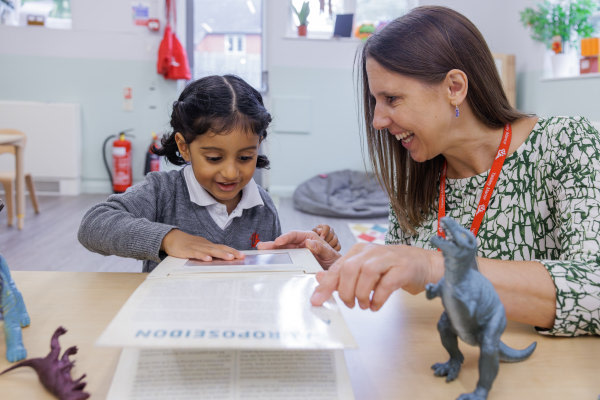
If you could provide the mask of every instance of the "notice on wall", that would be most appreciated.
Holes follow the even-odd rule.
[[[134,25],[139,26],[147,26],[149,21],[154,20],[159,18],[159,4],[158,0],[146,0],[142,1],[131,1],[131,9],[132,21]]]

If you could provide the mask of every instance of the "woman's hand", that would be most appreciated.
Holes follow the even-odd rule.
[[[337,290],[340,298],[348,307],[353,308],[357,299],[361,309],[369,308],[373,311],[380,309],[394,291],[401,288],[413,294],[423,291],[426,284],[432,282],[433,277],[439,275],[434,273],[435,264],[444,261],[436,251],[402,245],[380,245],[359,243],[353,246],[347,254],[337,260],[328,270],[317,273],[317,279],[319,283],[311,298],[311,303],[316,306],[322,305]]]
[[[192,235],[177,229],[173,229],[164,237],[161,245],[161,249],[171,256],[181,258],[191,258],[206,261],[210,261],[214,258],[226,260],[242,259],[246,256],[242,252],[224,245],[215,244],[202,237]]]
[[[341,245],[335,232],[329,225],[325,224],[320,224],[316,227],[311,230],[318,234],[322,238],[335,250],[339,252],[341,249]]]
[[[280,236],[273,241],[269,242],[259,242],[256,249],[263,250],[280,249],[301,248],[305,248],[309,249],[322,267],[326,269],[336,261],[341,255],[335,250],[321,237],[315,231],[291,231]]]

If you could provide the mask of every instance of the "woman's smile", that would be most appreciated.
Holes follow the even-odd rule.
[[[404,143],[402,144],[407,144],[411,142],[414,137],[414,133],[411,131],[405,131],[401,133],[392,133],[392,135],[397,139],[395,140],[401,141]]]

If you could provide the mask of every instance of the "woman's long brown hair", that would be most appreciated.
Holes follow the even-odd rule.
[[[451,9],[438,6],[424,6],[415,8],[405,15],[396,19],[368,39],[357,55],[358,80],[362,87],[363,109],[367,145],[371,163],[377,178],[389,195],[391,204],[402,230],[412,235],[434,207],[438,193],[440,172],[445,158],[441,154],[424,162],[416,162],[412,160],[407,150],[385,130],[377,130],[372,126],[376,101],[370,92],[366,70],[366,59],[371,58],[390,71],[414,78],[426,84],[434,85],[442,82],[451,69],[463,70],[468,79],[468,90],[466,100],[476,118],[489,127],[498,128],[526,116],[511,106],[506,96],[492,55],[481,33],[466,17]]]

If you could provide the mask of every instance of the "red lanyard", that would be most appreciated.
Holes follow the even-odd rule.
[[[504,133],[485,185],[471,226],[470,231],[476,236],[487,208],[507,154],[510,145],[512,133],[511,124],[506,124],[504,128]],[[446,179],[447,163],[444,162],[440,178],[439,210],[438,213],[438,236],[446,237],[441,227],[440,221],[445,215],[445,197]]]

